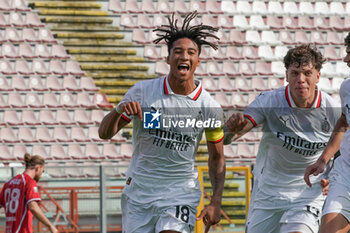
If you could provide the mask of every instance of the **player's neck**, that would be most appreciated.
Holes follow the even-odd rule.
[[[24,174],[26,174],[32,178],[34,179],[35,175],[35,170],[33,169],[26,169],[24,172]]]
[[[187,96],[188,95],[192,93],[196,88],[196,86],[193,78],[185,80],[180,79],[173,77],[172,78],[169,74],[168,78],[168,82],[172,91],[176,94],[183,95]]]
[[[313,105],[315,101],[317,96],[315,91],[315,94],[314,92],[313,96],[311,96],[307,99],[299,99],[294,97],[292,93],[291,94],[292,97],[295,104],[298,108],[311,108]]]

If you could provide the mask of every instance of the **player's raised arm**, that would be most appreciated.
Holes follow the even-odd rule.
[[[230,116],[230,117],[226,122],[224,126],[224,143],[225,145],[230,144],[232,140],[236,140],[237,139],[252,129],[254,126],[251,121],[247,120],[242,113],[235,113]]]
[[[128,116],[133,116],[133,115],[137,116],[141,121],[142,119],[142,110],[140,105],[139,102],[135,101],[131,101],[129,102],[125,102],[118,105],[116,109],[114,109],[103,118],[99,127],[99,135],[101,139],[109,139],[113,137],[117,132],[130,122],[130,120],[124,117],[124,119],[122,114],[125,112]]]
[[[343,136],[345,132],[349,127],[347,123],[345,115],[341,115],[341,116],[338,120],[335,126],[331,136],[325,149],[317,161],[313,164],[307,167],[304,175],[304,179],[307,185],[311,187],[312,185],[309,177],[312,173],[315,176],[323,172],[325,167],[328,162],[334,155],[339,149]]]

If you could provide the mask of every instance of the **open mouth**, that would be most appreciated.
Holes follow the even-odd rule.
[[[178,67],[179,70],[182,71],[188,71],[189,69],[189,65],[185,64],[180,64]]]

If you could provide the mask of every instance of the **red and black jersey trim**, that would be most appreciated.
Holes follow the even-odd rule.
[[[247,118],[249,120],[250,120],[254,127],[258,125],[257,124],[255,121],[250,115],[244,114],[243,116]]]

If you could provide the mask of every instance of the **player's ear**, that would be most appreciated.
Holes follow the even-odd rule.
[[[169,59],[170,61],[169,54],[166,58],[167,65],[168,64],[170,64]]]
[[[317,73],[317,77],[315,78],[317,78],[316,83],[318,83],[320,79],[320,71],[316,71],[319,73]]]
[[[288,71],[287,69],[285,73],[286,77],[286,80],[289,84]]]

